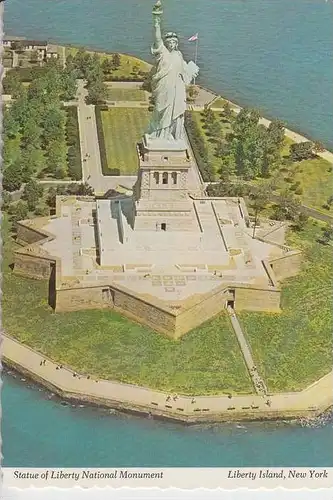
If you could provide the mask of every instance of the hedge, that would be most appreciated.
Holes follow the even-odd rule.
[[[102,173],[105,175],[110,175],[110,169],[109,171],[106,149],[102,119],[101,111],[108,110],[108,107],[104,105],[96,105],[95,108],[96,123],[97,129],[97,133],[99,144],[100,154]],[[111,175],[120,175],[115,172]]]
[[[66,133],[67,143],[69,147],[67,156],[68,160],[68,173],[71,178],[75,180],[82,180],[82,163],[80,143],[80,138],[77,107],[75,106],[65,107],[67,116],[66,125]]]
[[[208,158],[208,152],[206,144],[198,125],[193,116],[191,111],[185,111],[185,126],[187,133],[196,161],[204,182],[209,182],[215,180],[215,171]]]

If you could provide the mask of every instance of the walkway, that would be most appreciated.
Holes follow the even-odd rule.
[[[271,405],[267,406],[263,398],[258,395],[232,396],[231,400],[228,396],[199,396],[194,398],[183,396],[173,397],[165,393],[138,386],[111,381],[93,379],[86,375],[79,375],[73,376],[73,372],[66,368],[57,369],[58,365],[35,351],[3,334],[2,353],[4,362],[42,383],[63,397],[84,401],[88,401],[119,409],[136,411],[147,414],[148,412],[161,416],[189,422],[202,421],[230,420],[235,419],[285,418],[310,415],[315,416],[329,407],[333,404],[332,377],[332,372],[321,379],[300,393],[292,393],[276,394],[270,397]],[[41,364],[45,359],[45,365]]]
[[[227,310],[234,330],[246,364],[250,375],[252,379],[255,389],[258,395],[265,396],[267,395],[267,389],[265,384],[263,380],[260,376],[258,372],[257,368],[254,363],[249,344],[248,344],[237,317],[235,312],[232,307],[228,306]]]

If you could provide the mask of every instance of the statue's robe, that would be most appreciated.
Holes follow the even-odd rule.
[[[186,87],[191,81],[193,76],[188,69],[188,65],[184,60],[182,54],[179,50],[169,51],[162,41],[158,48],[151,47],[152,53],[156,59],[156,70],[152,80],[152,87],[155,104],[151,122],[149,127],[148,134],[151,138],[159,138],[169,140],[182,139],[184,131],[184,115],[186,108]]]

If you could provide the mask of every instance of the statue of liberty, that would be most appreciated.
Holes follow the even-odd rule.
[[[186,86],[197,76],[199,69],[194,62],[186,63],[183,58],[182,54],[178,49],[178,37],[176,33],[172,32],[166,33],[163,41],[161,33],[161,17],[163,12],[161,7],[161,3],[159,0],[153,8],[154,30],[154,42],[151,50],[156,59],[155,71],[152,80],[152,87],[154,103],[154,108],[152,117],[146,137],[152,140],[159,139],[165,143],[179,141],[184,139],[184,115],[186,108]]]

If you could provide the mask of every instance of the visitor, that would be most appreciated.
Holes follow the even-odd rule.
[[[166,402],[168,402],[172,399],[170,398],[172,397],[168,396],[167,395]]]
[[[87,379],[89,380],[90,379],[90,375],[87,375]]]
[[[46,360],[44,359],[43,364],[45,367],[46,364]]]
[[[40,366],[44,365],[43,364],[43,361],[40,361]]]
[[[192,404],[196,403],[196,402],[195,398],[192,398],[191,403]]]

